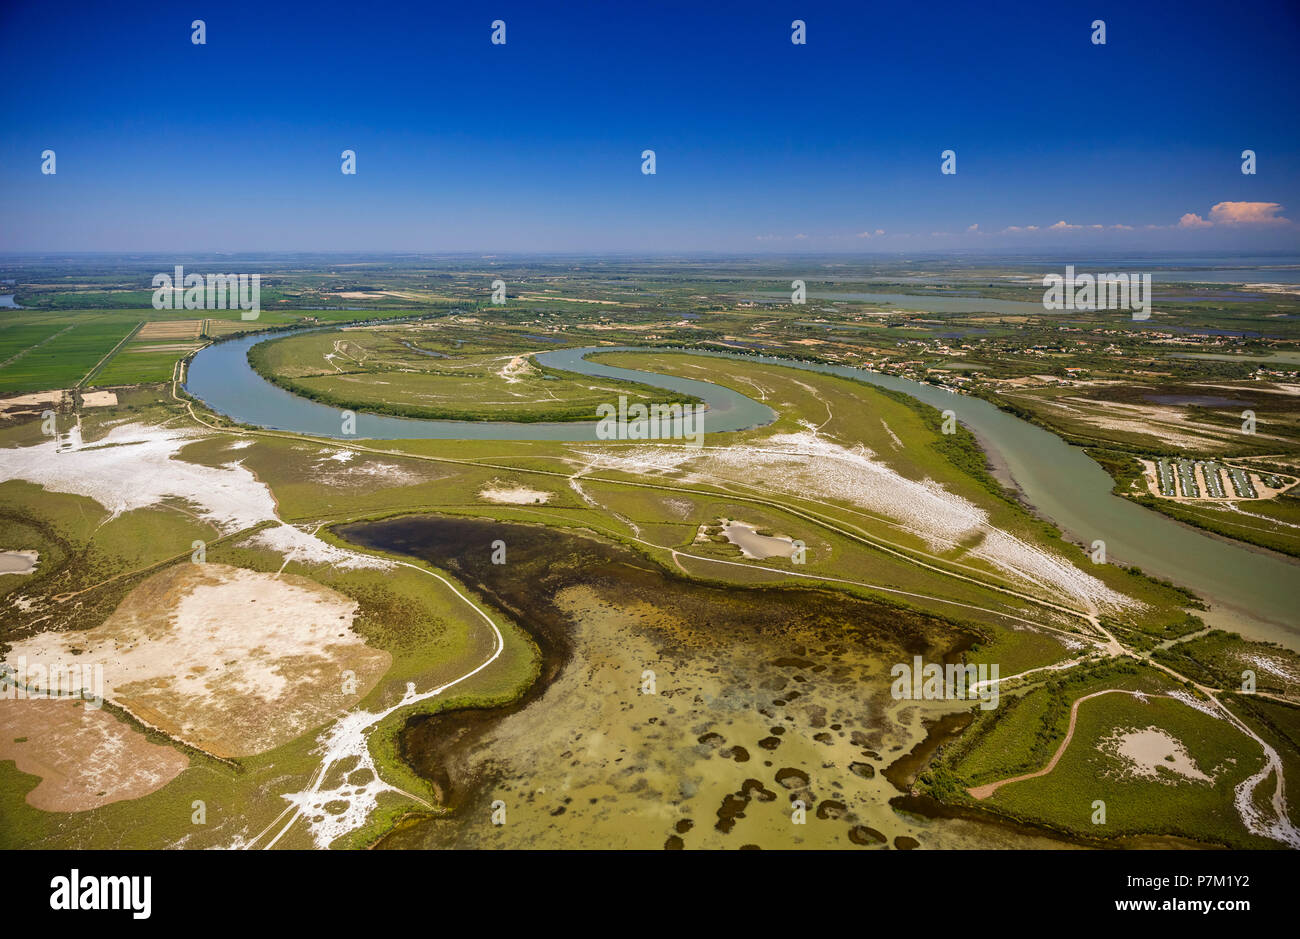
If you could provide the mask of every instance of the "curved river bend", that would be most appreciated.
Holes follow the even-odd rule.
[[[1112,478],[1085,454],[1048,431],[1013,416],[980,399],[951,393],[930,385],[850,367],[798,362],[766,356],[690,350],[688,354],[742,359],[851,378],[905,393],[938,408],[955,410],[959,420],[976,434],[994,459],[1005,465],[1028,501],[1040,514],[1082,543],[1103,540],[1109,557],[1192,589],[1210,601],[1213,609],[1204,617],[1210,624],[1300,649],[1300,621],[1295,584],[1300,566],[1277,555],[1254,551],[1195,530],[1112,494]],[[187,373],[186,390],[216,411],[246,424],[337,439],[462,439],[576,441],[596,440],[595,423],[524,423],[415,420],[357,412],[355,435],[343,437],[339,410],[289,393],[260,377],[247,362],[248,348],[270,337],[256,335],[210,345],[195,356]],[[536,355],[538,363],[590,376],[639,382],[697,396],[708,404],[703,427],[708,434],[741,430],[769,424],[776,416],[768,407],[732,390],[706,382],[587,362],[587,354],[654,349],[610,346],[555,350]]]
[[[595,422],[539,422],[523,423],[409,419],[357,411],[355,435],[342,434],[340,409],[306,399],[277,386],[258,375],[246,361],[249,347],[276,337],[253,335],[210,345],[195,355],[186,375],[185,389],[214,410],[243,423],[266,428],[348,440],[441,439],[595,441]],[[591,376],[639,382],[695,396],[708,403],[703,423],[706,432],[714,433],[746,429],[769,423],[777,417],[771,409],[737,392],[706,382],[596,364],[585,361],[583,356],[596,351],[624,351],[629,347],[603,347],[579,349],[564,349],[538,354],[536,360],[547,366]]]

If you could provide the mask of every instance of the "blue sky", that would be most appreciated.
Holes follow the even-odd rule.
[[[1300,222],[1299,7],[1296,3],[808,3],[570,3],[313,3],[286,10],[271,3],[168,2],[79,4],[6,0],[0,10],[6,53],[0,64],[0,251],[149,251],[850,252],[941,250],[1298,250]],[[42,175],[40,153],[48,147],[57,153],[57,175]],[[957,175],[940,175],[940,152],[957,151]],[[490,23],[507,21],[507,45],[490,44]],[[357,151],[357,175],[340,173],[340,152]],[[1240,152],[1257,151],[1258,174],[1242,175]],[[658,174],[642,175],[640,152],[656,150]],[[794,18],[807,22],[807,45],[789,42]],[[207,44],[190,43],[190,22],[205,19]],[[1094,19],[1106,21],[1107,45],[1090,42]]]

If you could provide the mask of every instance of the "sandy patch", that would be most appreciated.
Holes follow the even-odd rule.
[[[351,485],[373,487],[377,485],[391,487],[411,486],[439,478],[438,474],[425,475],[402,467],[396,464],[372,460],[367,462],[328,473],[317,474],[313,480],[329,485],[338,486]]]
[[[794,550],[793,540],[786,536],[770,536],[759,534],[752,524],[736,520],[722,519],[722,533],[730,543],[740,548],[744,558],[761,560],[771,557],[791,557]],[[706,526],[701,526],[702,533]]]
[[[283,524],[257,532],[241,544],[263,547],[280,553],[290,560],[305,564],[323,564],[342,569],[388,569],[393,567],[392,563],[382,558],[346,550],[335,546],[289,524]]]
[[[544,300],[551,300],[602,305],[622,305],[617,301],[578,298],[559,296],[555,296],[544,294],[522,294],[519,299]]]
[[[369,647],[351,628],[358,605],[347,597],[304,578],[288,574],[274,575],[216,564],[181,563],[148,578],[134,590],[103,624],[88,631],[44,633],[14,644],[9,659],[26,656],[29,662],[64,662],[79,649],[78,664],[103,664],[105,697],[161,731],[217,756],[232,757],[264,752],[327,722],[358,703],[390,666],[391,654]]]
[[[1041,399],[1035,399],[1039,405],[1059,411],[1099,429],[1123,431],[1147,436],[1166,446],[1172,444],[1186,449],[1219,448],[1235,443],[1239,432],[1218,425],[1194,421],[1187,410],[1179,407],[1146,403],[1133,404],[1109,400],[1102,402],[1084,398]],[[1285,438],[1260,432],[1259,437],[1281,441]]]
[[[7,574],[24,574],[31,573],[36,567],[39,555],[37,551],[31,550],[0,551],[0,575]]]
[[[1261,292],[1286,294],[1295,293],[1300,293],[1300,285],[1292,284],[1266,283],[1246,283],[1243,286],[1250,290]]]
[[[89,708],[79,702],[44,699],[24,700],[0,699],[0,760],[13,760],[20,771],[41,777],[39,784],[27,794],[26,801],[35,808],[55,812],[80,812],[114,802],[137,798],[158,790],[182,772],[190,764],[187,756],[171,747],[150,742],[144,734],[101,709]]]
[[[1141,730],[1118,731],[1100,743],[1098,748],[1124,762],[1126,774],[1169,784],[1175,784],[1179,781],[1169,774],[1174,774],[1188,780],[1213,783],[1213,777],[1202,772],[1180,742],[1166,731],[1154,726]]]
[[[1195,696],[1183,688],[1166,693],[1166,696],[1217,720],[1223,720],[1223,714],[1203,698]]]
[[[500,369],[497,374],[509,384],[514,384],[525,378],[538,374],[538,370],[528,361],[528,357],[534,353],[526,353],[521,355],[510,357],[505,366]]]
[[[984,509],[930,480],[915,481],[902,476],[863,446],[845,447],[811,431],[775,435],[751,445],[724,447],[649,446],[580,452],[595,469],[606,468],[639,474],[673,474],[688,480],[693,472],[737,480],[763,479],[770,488],[791,494],[849,503],[894,520],[895,527],[921,537],[933,552],[950,551],[983,535],[967,556],[981,558],[1014,577],[1053,592],[1062,591],[1084,603],[1111,608],[1131,606],[1133,601],[1059,556],[992,526]]]
[[[6,410],[14,408],[45,404],[56,404],[60,402],[65,392],[60,390],[42,392],[0,399],[0,410]]]
[[[118,399],[116,393],[109,391],[93,391],[91,392],[82,392],[81,397],[83,406],[93,407],[108,406],[112,406],[118,404]]]
[[[206,435],[193,431],[175,430],[132,423],[113,428],[103,439],[89,444],[82,441],[75,427],[64,437],[62,450],[53,439],[31,446],[0,449],[0,480],[23,479],[50,490],[87,496],[105,507],[114,516],[178,499],[193,507],[197,516],[227,535],[269,520],[278,520],[275,501],[269,488],[237,461],[220,466],[206,466],[181,460],[177,455],[183,447]],[[366,560],[357,560],[357,566],[366,566]]]
[[[0,449],[0,479],[24,479],[51,490],[88,496],[116,515],[179,498],[199,509],[199,516],[227,534],[276,516],[270,491],[249,471],[236,463],[214,468],[175,459],[177,451],[200,436],[194,433],[131,424],[113,428],[101,441],[87,445],[70,432],[64,449],[57,452],[54,440],[27,447]]]
[[[904,445],[900,438],[892,431],[892,429],[885,420],[881,417],[881,423],[884,429],[891,439],[893,447],[896,449],[903,449]]]
[[[314,464],[313,482],[335,487],[361,487],[372,488],[376,486],[398,487],[416,485],[439,478],[441,474],[414,470],[398,464],[365,457],[357,451],[343,449],[325,452]]]
[[[545,504],[554,493],[547,491],[532,490],[525,487],[508,488],[494,488],[481,490],[478,496],[488,501],[500,504]]]
[[[695,508],[693,503],[688,500],[668,498],[661,501],[661,504],[666,514],[670,515],[675,518],[684,519],[688,518]]]
[[[65,392],[61,391],[51,391],[0,399],[0,419],[11,419],[30,414],[39,414],[44,410],[57,408],[61,405]]]
[[[1261,654],[1249,653],[1238,657],[1250,667],[1281,679],[1290,684],[1300,683],[1300,674],[1297,674],[1291,663],[1283,659],[1273,658]]]

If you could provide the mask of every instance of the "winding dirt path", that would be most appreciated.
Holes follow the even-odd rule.
[[[437,696],[477,674],[497,660],[504,649],[504,639],[498,627],[485,610],[458,589],[451,581],[426,567],[394,559],[392,563],[411,568],[437,579],[470,608],[490,627],[494,637],[493,651],[486,659],[465,673],[428,691],[416,692],[414,683],[408,683],[406,692],[399,702],[380,712],[353,711],[338,721],[321,737],[326,752],[304,791],[283,795],[291,804],[265,828],[241,847],[254,848],[278,826],[279,830],[265,842],[265,849],[273,848],[301,818],[308,818],[316,848],[327,848],[332,841],[365,823],[376,806],[378,794],[385,791],[396,792],[427,806],[424,800],[383,780],[370,752],[369,737],[374,728],[393,713]],[[357,760],[356,768],[368,769],[375,775],[371,784],[349,791],[345,785],[331,791],[321,789],[332,768],[351,757]],[[334,801],[347,801],[350,808],[335,820],[326,814],[325,807]],[[325,819],[325,823],[314,822],[313,817]],[[291,810],[288,820],[282,821]]]
[[[740,487],[755,495],[737,493],[732,486],[721,486],[721,492],[693,487],[589,476],[590,465],[574,473],[541,470],[479,460],[448,458],[348,443],[348,449],[407,459],[485,467],[561,478],[590,502],[576,480],[582,478],[613,485],[729,498],[781,511],[919,567],[1083,621],[1091,629],[1091,635],[1070,633],[1037,622],[1036,627],[1087,641],[1108,657],[1132,657],[1195,687],[1234,726],[1262,747],[1267,762],[1263,769],[1237,786],[1236,809],[1248,831],[1299,848],[1300,833],[1288,817],[1283,765],[1276,751],[1233,713],[1216,697],[1221,691],[1191,681],[1168,666],[1127,648],[1101,623],[1096,607],[1084,596],[1084,611],[1016,589],[1001,576],[884,539],[840,517],[833,518],[813,509],[779,500],[773,491],[740,483]],[[354,714],[344,719],[363,720],[365,725],[349,727],[351,744],[347,753],[339,753],[337,740],[327,739],[327,756],[318,769],[307,792],[285,797],[303,802],[266,847],[274,846],[304,812],[305,802],[320,803],[319,789],[331,765],[355,753],[357,732],[368,733],[378,720],[398,709],[433,696],[477,673],[500,654],[503,642],[497,630],[498,648],[491,658],[467,674],[439,688],[417,695],[411,686],[402,702],[380,715]],[[902,595],[934,600],[1019,620],[1017,615],[933,596],[825,576],[702,557],[645,541],[634,528],[632,540],[669,553],[673,563],[685,573],[682,557],[709,563],[764,569],[787,576],[850,584]],[[1044,769],[967,790],[977,800],[987,799],[1002,785],[1043,776],[1053,771],[1074,736],[1079,706],[1088,699],[1109,693],[1138,694],[1122,689],[1106,689],[1081,697],[1072,704],[1067,734]],[[178,361],[171,385],[172,398],[185,405],[192,421],[217,432],[242,436],[263,436],[319,443],[318,438],[290,432],[216,426],[197,415],[192,401],[177,394],[186,364]],[[1270,802],[1274,818],[1266,818],[1252,803],[1254,790],[1275,772],[1278,780]],[[291,806],[247,846],[255,845],[290,812]],[[457,591],[458,595],[491,623],[486,613]],[[799,500],[830,509],[832,505],[817,500]],[[871,515],[835,506],[836,510],[862,516]],[[1000,684],[1022,676],[1000,678]],[[1054,668],[1077,665],[1080,659]],[[418,568],[442,581],[438,574]],[[1147,697],[1173,697],[1152,693]]]
[[[987,799],[999,788],[1007,784],[1040,777],[1052,772],[1072,740],[1076,727],[1078,708],[1083,702],[1099,696],[1111,693],[1123,693],[1138,696],[1136,692],[1119,689],[1104,689],[1076,699],[1072,705],[1067,732],[1064,739],[1045,767],[1037,771],[1005,779],[967,790],[971,796],[979,800]],[[1144,695],[1149,698],[1161,695]]]

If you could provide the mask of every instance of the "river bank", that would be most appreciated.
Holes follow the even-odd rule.
[[[941,410],[949,410],[979,437],[990,457],[1040,515],[1082,544],[1104,541],[1109,561],[1137,567],[1153,576],[1191,588],[1208,601],[1207,623],[1300,650],[1300,626],[1295,617],[1292,584],[1300,565],[1285,559],[1262,555],[1193,530],[1112,494],[1112,478],[1083,452],[1048,431],[1004,412],[989,402],[912,381],[849,367],[763,356],[699,350],[659,350],[726,359],[739,359],[835,375],[902,392]],[[215,410],[245,423],[332,438],[343,437],[337,411],[288,393],[259,377],[247,363],[247,347],[265,339],[253,335],[202,349],[190,366],[186,389]],[[695,395],[708,404],[704,428],[711,434],[763,426],[776,416],[767,406],[717,384],[588,362],[589,354],[648,350],[613,346],[563,349],[538,354],[542,364],[595,377],[621,378]],[[595,440],[595,424],[525,424],[410,420],[358,413],[356,439]]]

